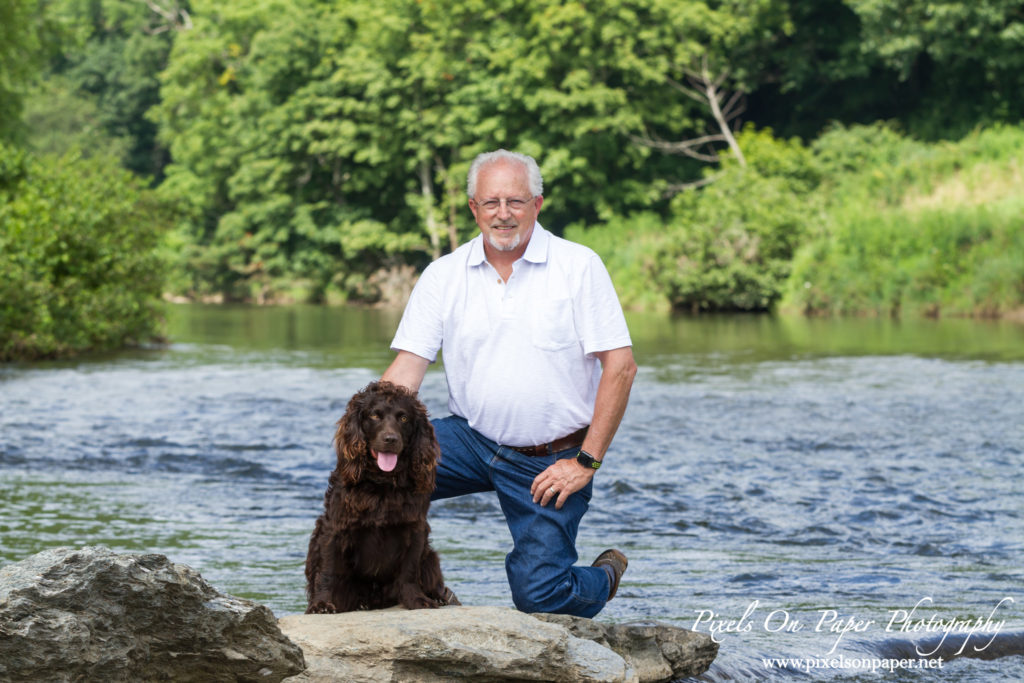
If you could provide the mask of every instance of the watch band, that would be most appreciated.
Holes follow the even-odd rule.
[[[583,466],[590,469],[596,470],[600,468],[601,462],[585,451],[581,450],[576,457],[576,460]]]

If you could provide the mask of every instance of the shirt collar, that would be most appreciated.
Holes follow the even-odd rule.
[[[524,253],[522,259],[532,263],[546,263],[551,234],[543,228],[539,222],[535,222],[530,240]],[[483,243],[483,234],[478,234],[471,242],[467,265],[471,267],[478,266],[484,263],[486,259]]]
[[[524,260],[534,263],[542,263],[546,262],[548,253],[548,247],[550,240],[550,233],[543,228],[538,222],[535,222],[531,237],[523,256]]]

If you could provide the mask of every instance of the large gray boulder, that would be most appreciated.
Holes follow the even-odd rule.
[[[219,593],[189,567],[174,564],[162,555],[117,554],[104,547],[56,548],[0,568],[0,681],[145,681],[162,680],[207,682],[228,681],[278,681],[304,670],[302,651],[282,634],[270,609],[250,601]]]
[[[279,622],[283,632],[303,648],[308,669],[286,683],[417,681],[431,682],[464,679],[475,681],[581,681],[632,682],[661,681],[703,673],[717,654],[717,645],[706,635],[664,625],[614,626],[579,618],[524,614],[513,609],[498,607],[451,607],[434,610],[408,611],[397,609],[327,615],[296,615],[283,617]]]

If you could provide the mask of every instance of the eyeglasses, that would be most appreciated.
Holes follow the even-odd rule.
[[[492,213],[498,211],[503,201],[508,209],[513,212],[519,212],[526,208],[536,197],[531,197],[526,199],[518,198],[512,198],[502,199],[494,198],[481,201],[474,200],[485,212]]]

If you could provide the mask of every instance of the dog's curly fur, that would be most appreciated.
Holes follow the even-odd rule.
[[[334,440],[338,464],[330,476],[322,513],[318,518],[310,540],[305,569],[307,584],[307,613],[327,613],[383,608],[399,604],[410,609],[436,607],[443,604],[446,592],[438,556],[429,543],[429,528],[426,518],[440,451],[424,405],[406,388],[382,381],[372,383],[351,398],[344,416],[339,420]],[[390,472],[378,466],[377,452],[398,453],[397,463]]]

